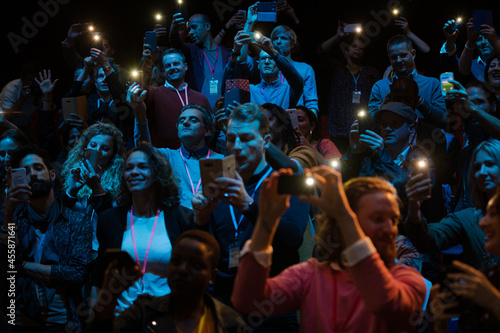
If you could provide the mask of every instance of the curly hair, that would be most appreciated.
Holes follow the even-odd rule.
[[[179,206],[180,201],[179,188],[177,184],[177,180],[173,175],[173,171],[168,160],[162,155],[150,144],[146,142],[140,142],[135,149],[133,149],[126,154],[125,161],[127,161],[132,154],[136,152],[142,152],[147,156],[150,169],[154,178],[153,187],[156,192],[156,205],[167,214],[169,213]],[[124,176],[124,172],[122,175],[116,200],[117,204],[124,207],[131,207],[133,202],[131,193],[128,188]]]
[[[123,169],[123,158],[125,145],[122,133],[112,124],[98,122],[84,131],[80,139],[70,151],[62,171],[62,176],[64,180],[64,190],[66,191],[69,186],[69,176],[72,169],[76,167],[79,163],[85,159],[85,151],[91,139],[98,135],[108,135],[112,137],[113,141],[113,155],[110,164],[105,168],[101,179],[101,183],[104,190],[114,196],[120,184],[120,179]],[[77,193],[77,199],[80,200],[87,198],[92,194],[92,190],[86,185]]]
[[[335,220],[327,217],[324,213],[317,218],[320,225],[319,231],[316,235],[317,246],[315,250],[315,257],[339,264],[342,267],[344,267],[341,260],[341,254],[345,247],[345,243],[340,228]],[[358,177],[350,180],[344,184],[345,193],[350,206],[354,213],[358,214],[359,204],[362,197],[369,194],[380,192],[386,192],[392,194],[398,199],[398,203],[401,204],[398,198],[396,190],[391,184],[382,178],[374,177]]]

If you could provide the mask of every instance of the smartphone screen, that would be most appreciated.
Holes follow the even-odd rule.
[[[441,86],[442,90],[442,95],[445,97],[447,92],[453,89],[453,84],[448,81],[455,79],[454,78],[454,76],[452,72],[445,72],[440,75]]]

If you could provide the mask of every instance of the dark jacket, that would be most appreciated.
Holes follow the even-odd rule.
[[[97,237],[99,244],[99,253],[96,265],[96,269],[92,283],[95,286],[100,287],[102,284],[105,267],[103,267],[104,263],[100,259],[102,254],[108,249],[117,248],[121,248],[123,236],[127,223],[127,214],[130,209],[123,207],[118,207],[109,209],[99,214],[97,228]],[[166,229],[171,243],[173,245],[182,232],[195,228],[193,215],[192,211],[182,206],[179,206],[169,213],[164,212],[165,222]]]
[[[101,332],[105,333],[146,332],[178,332],[174,321],[172,305],[170,303],[170,295],[159,297],[154,297],[146,294],[139,296],[132,306],[126,310],[118,318],[99,322],[97,321],[92,322],[87,328],[85,332],[97,333]],[[247,325],[241,317],[236,311],[206,294],[204,300],[206,305],[210,310],[212,314],[216,314],[215,322],[216,322],[215,332],[221,333],[226,332],[246,332]],[[152,325],[154,321],[157,325]]]

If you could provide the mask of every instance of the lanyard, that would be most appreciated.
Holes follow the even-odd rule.
[[[157,210],[156,216],[152,232],[151,233],[150,239],[147,247],[144,259],[144,264],[142,270],[145,274],[146,270],[147,261],[149,253],[149,252],[153,238],[157,224],[160,212],[160,210]],[[133,208],[131,208],[130,212],[131,228],[132,238],[135,256],[137,263],[140,268],[140,263],[139,259],[138,254],[135,237],[134,223],[133,216]]]
[[[348,68],[350,73],[351,73],[352,76],[355,84],[355,91],[359,91],[357,89],[357,83],[360,77],[361,72],[362,68],[361,67],[358,73],[356,77],[356,75],[352,73],[352,71]]]
[[[355,299],[354,302],[351,307],[346,318],[338,329],[340,331],[344,330],[346,325],[350,320],[356,308],[357,308],[360,301],[360,295],[358,294]],[[336,307],[338,302],[337,301],[337,276],[338,275],[334,274],[334,279],[333,300],[335,304],[334,303],[333,321],[334,329],[338,328],[337,327],[337,311]]]
[[[231,217],[235,231],[235,240],[239,239],[238,238],[238,230],[239,226],[242,221],[244,214],[242,213],[238,222],[236,222],[236,219],[233,206],[231,204],[229,208],[230,210]],[[251,196],[252,200],[254,198],[255,194],[265,178],[267,178],[272,171],[272,168],[269,168],[269,169],[258,182]]]
[[[276,103],[274,104],[278,105],[278,103],[279,93],[282,82],[280,81],[277,92],[276,99]],[[260,88],[263,95],[267,103],[270,103],[262,87],[262,86],[261,84]]]
[[[187,163],[182,153],[182,151],[183,150],[179,149],[179,152],[182,159],[183,160],[186,171],[187,174],[190,182],[193,194],[194,195],[197,193],[201,184],[201,177],[200,179],[195,190],[194,185],[188,169]],[[206,157],[208,159],[210,155],[210,150],[208,150],[208,153]]]
[[[217,44],[216,49],[217,50],[216,53],[215,61],[213,67],[213,69],[204,50],[202,50],[202,51],[204,55],[206,60],[213,79],[216,65],[218,57],[219,47]]]
[[[185,92],[185,97],[186,101],[185,104],[178,90],[174,88],[174,89],[178,95],[179,98],[183,106],[188,105],[189,102],[188,101],[187,87],[186,86],[184,90]]]

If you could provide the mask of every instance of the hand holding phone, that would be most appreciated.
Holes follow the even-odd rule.
[[[86,149],[85,154],[85,158],[89,161],[92,166],[94,170],[92,171],[97,172],[98,170],[98,162],[100,155],[99,151],[95,149]]]
[[[346,24],[344,27],[344,32],[349,33],[361,33],[362,31],[362,25],[361,23],[357,23],[355,24]]]
[[[422,159],[413,159],[411,160],[410,171],[411,175],[422,174],[423,174],[423,178],[426,179],[430,177],[428,161],[424,158],[420,158]]]
[[[286,111],[289,115],[291,123],[293,129],[295,129],[299,127],[298,118],[297,109],[287,109]]]
[[[289,194],[294,196],[305,195],[310,195],[314,194],[315,187],[314,186],[315,182],[313,177],[309,175],[297,174],[292,175],[280,174],[278,182],[278,194]]]
[[[368,112],[362,110],[358,112],[358,118],[359,130],[359,134],[365,134],[366,130],[370,129],[371,127],[371,118]]]
[[[12,188],[18,186],[27,186],[29,183],[29,179],[27,174],[27,170],[24,168],[15,168],[10,170],[10,187]],[[29,201],[29,196],[24,194],[22,194],[18,196],[19,199],[25,202]]]
[[[444,96],[446,96],[447,92],[453,89],[453,83],[450,82],[450,80],[454,80],[454,74],[451,72],[445,72],[440,75],[441,87],[443,97]]]

